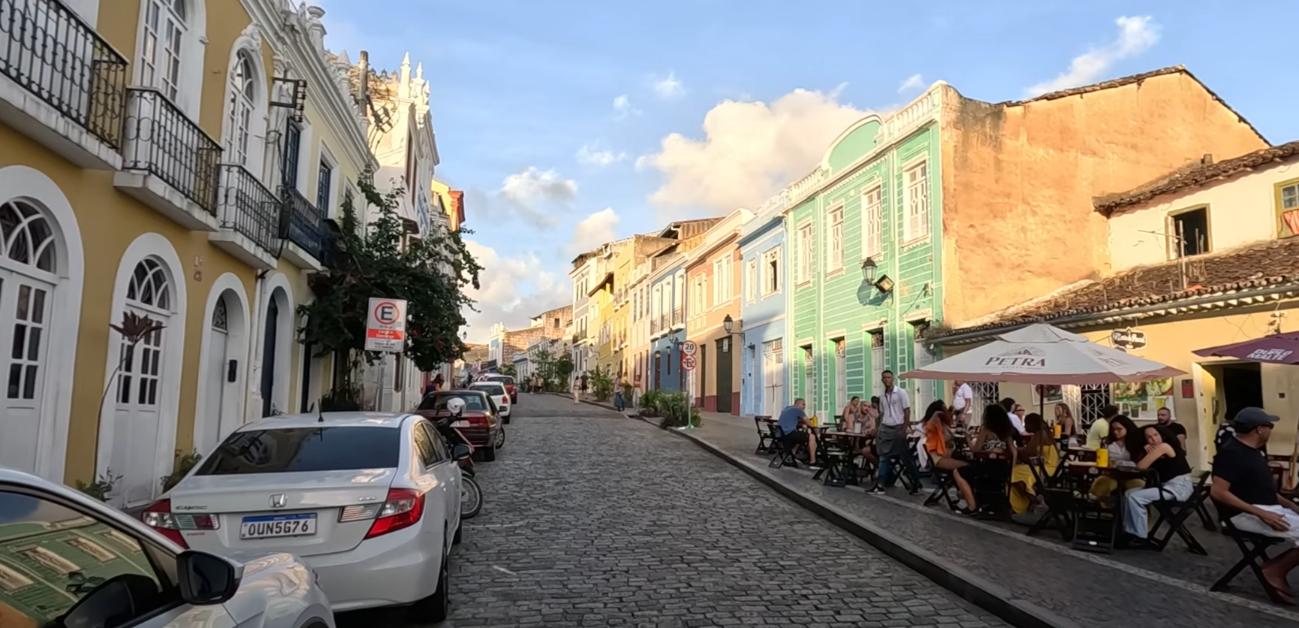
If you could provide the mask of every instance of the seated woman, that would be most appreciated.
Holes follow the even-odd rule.
[[[1120,462],[1133,462],[1132,452],[1144,453],[1144,438],[1132,420],[1124,415],[1115,415],[1109,422],[1109,433],[1103,442],[1108,454],[1110,467]],[[1091,494],[1099,498],[1108,498],[1118,487],[1118,483],[1113,477],[1101,476],[1094,481],[1090,490]],[[1143,480],[1136,479],[1125,482],[1125,489],[1130,490],[1141,489],[1145,484]]]
[[[984,410],[981,426],[970,440],[971,451],[1009,456],[1012,467],[1017,453],[1013,445],[1016,432],[1008,413],[1001,405],[989,405]],[[952,471],[955,477],[965,480],[971,484],[989,479],[1004,468],[1004,464],[985,459],[981,460],[971,460],[965,467]],[[979,506],[973,499],[967,499],[967,508],[961,511],[964,515],[977,513]]]
[[[860,397],[854,395],[842,411],[841,415],[842,419],[840,428],[848,432],[858,431],[858,426],[862,421],[862,413],[863,411]]]
[[[1057,403],[1054,408],[1055,420],[1055,424],[1061,425],[1061,436],[1066,439],[1070,445],[1074,445],[1080,440],[1080,436],[1077,424],[1068,405],[1064,403]]]
[[[923,423],[925,438],[924,446],[933,468],[952,472],[954,483],[967,505],[974,504],[975,500],[972,489],[967,481],[954,471],[967,466],[967,462],[955,458],[955,440],[952,427],[954,413],[945,411],[944,401],[936,400],[927,407]]]
[[[864,434],[871,435],[875,433],[880,412],[880,401],[878,396],[873,396],[868,405],[863,406],[861,415],[860,432]],[[878,465],[878,457],[874,449],[874,443],[873,440],[865,445],[861,451],[861,455],[873,465]]]
[[[1016,515],[1028,512],[1035,498],[1036,477],[1029,465],[1029,459],[1038,457],[1042,458],[1043,466],[1048,476],[1054,475],[1059,464],[1059,452],[1055,443],[1053,431],[1040,414],[1030,413],[1025,418],[1025,427],[1029,435],[1026,444],[1017,453],[1017,459],[1024,462],[1017,463],[1012,469],[1010,500],[1012,510]]]
[[[1184,501],[1190,498],[1194,490],[1189,463],[1178,439],[1165,427],[1158,425],[1147,425],[1141,430],[1146,442],[1145,454],[1137,463],[1138,470],[1151,470],[1151,479],[1145,488],[1127,492],[1123,511],[1124,531],[1132,537],[1129,541],[1129,546],[1145,545],[1149,530],[1149,515],[1147,507],[1157,501]]]

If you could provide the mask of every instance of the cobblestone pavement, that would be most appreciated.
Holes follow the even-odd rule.
[[[865,495],[859,487],[833,488],[811,480],[810,472],[800,469],[767,469],[768,458],[754,455],[756,432],[751,418],[709,417],[693,434],[806,494],[811,495],[863,521],[872,523],[973,573],[1008,588],[1018,596],[1084,626],[1124,628],[1139,625],[1160,626],[1275,627],[1299,625],[1299,614],[1269,602],[1250,573],[1242,573],[1233,583],[1231,593],[1210,593],[1206,589],[1241,556],[1234,545],[1194,521],[1190,528],[1211,552],[1207,557],[1190,555],[1177,539],[1164,552],[1120,551],[1105,556],[1069,550],[1055,532],[1045,532],[1032,540],[1024,535],[1024,526],[971,521],[938,507],[924,508],[899,489],[884,498]]]
[[[523,395],[510,427],[507,444],[495,462],[478,465],[486,501],[482,515],[466,523],[464,542],[452,557],[453,616],[446,626],[638,626],[671,627],[762,625],[805,627],[1005,626],[1001,622],[773,493],[728,464],[680,437],[595,407],[552,396]],[[395,609],[340,615],[341,628],[401,625],[404,616]]]

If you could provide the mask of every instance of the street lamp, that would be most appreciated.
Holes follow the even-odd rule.
[[[861,266],[864,282],[874,285],[877,271],[877,264],[872,258],[868,258],[862,262]]]
[[[724,319],[723,324],[724,329],[727,334],[731,334],[733,330],[734,325],[734,321],[732,317],[728,314]]]

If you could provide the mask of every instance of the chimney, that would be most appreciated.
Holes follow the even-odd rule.
[[[1202,157],[1200,161],[1201,165],[1210,165],[1214,163],[1214,160],[1212,154],[1205,153]]]

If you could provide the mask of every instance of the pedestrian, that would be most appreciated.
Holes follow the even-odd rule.
[[[640,402],[643,392],[640,375],[637,375],[634,381],[632,397],[632,407],[640,407]]]
[[[894,481],[895,465],[901,464],[905,473],[912,482],[911,495],[919,495],[920,485],[919,472],[916,466],[915,458],[908,444],[908,435],[911,430],[911,408],[909,398],[905,390],[898,388],[894,385],[894,373],[890,370],[885,370],[880,377],[885,389],[880,397],[880,421],[877,433],[877,449],[880,461],[876,484],[870,491],[875,494],[884,494],[884,488]]]
[[[952,403],[953,411],[953,425],[965,425],[969,420],[968,413],[972,408],[973,395],[972,390],[968,383],[960,380],[956,380]]]
[[[578,375],[574,375],[571,386],[574,402],[576,404],[580,403],[581,379]]]
[[[614,392],[613,404],[616,411],[621,412],[624,410],[624,390],[622,387],[620,382]]]
[[[587,392],[588,388],[588,377],[584,372],[580,377],[579,384],[580,382],[580,391],[583,396],[585,396]]]

